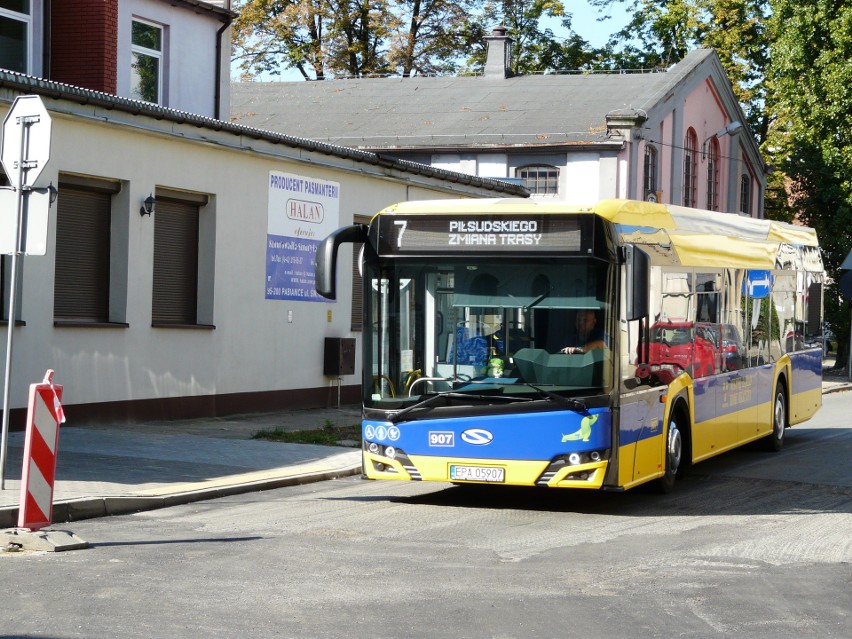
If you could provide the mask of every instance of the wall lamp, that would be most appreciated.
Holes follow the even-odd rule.
[[[714,138],[719,138],[727,135],[731,135],[740,130],[743,126],[740,121],[733,121],[725,127],[705,139],[702,145],[702,161],[706,160],[706,148],[709,141]]]
[[[155,208],[156,200],[151,193],[143,202],[140,211],[140,216],[149,216],[155,212]]]

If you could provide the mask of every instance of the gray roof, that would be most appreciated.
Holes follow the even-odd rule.
[[[239,15],[231,10],[229,0],[167,0],[170,4],[182,6],[193,9],[197,11],[208,12],[216,15],[222,20],[228,23]]]
[[[366,78],[302,82],[240,82],[231,86],[231,121],[352,147],[383,149],[453,147],[480,148],[521,146],[580,145],[607,143],[605,115],[612,112],[648,111],[715,52],[709,49],[695,50],[666,72],[649,73],[590,73],[533,75],[501,78],[475,76],[461,77]]]
[[[15,72],[0,69],[0,90],[7,90],[15,94],[34,94],[57,100],[64,100],[86,109],[101,108],[134,116],[145,116],[177,124],[187,124],[203,129],[228,133],[240,138],[255,139],[311,152],[316,152],[356,162],[361,162],[393,170],[470,185],[508,195],[525,197],[529,195],[524,188],[501,180],[478,177],[432,167],[409,161],[385,157],[371,152],[329,143],[219,120],[154,104],[47,80]]]

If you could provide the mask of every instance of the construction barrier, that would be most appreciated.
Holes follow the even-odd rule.
[[[30,385],[22,475],[18,527],[31,530],[38,530],[52,523],[53,497],[56,463],[59,435],[59,424],[66,422],[61,404],[62,386],[54,384],[52,380],[54,371],[48,370],[42,383]]]

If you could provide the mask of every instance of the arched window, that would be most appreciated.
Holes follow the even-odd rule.
[[[644,199],[647,200],[653,195],[654,200],[656,200],[656,193],[658,189],[657,183],[658,166],[657,151],[655,147],[646,143],[644,158]]]
[[[548,194],[558,194],[559,171],[557,167],[549,165],[530,165],[517,168],[515,172],[516,177],[523,180],[523,185],[533,194],[539,195]]]
[[[720,211],[719,200],[720,147],[718,140],[714,137],[709,142],[707,154],[707,183],[706,208],[709,210]]]
[[[683,175],[683,206],[693,207],[697,206],[697,136],[694,129],[690,128],[687,132],[684,142]]]
[[[751,178],[748,173],[744,173],[741,175],[740,186],[740,213],[742,213],[751,216]]]

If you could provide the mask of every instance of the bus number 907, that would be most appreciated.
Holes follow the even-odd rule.
[[[454,433],[451,431],[429,431],[428,436],[429,447],[454,447]]]

